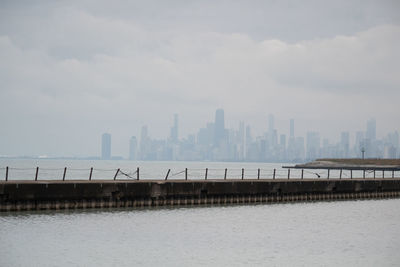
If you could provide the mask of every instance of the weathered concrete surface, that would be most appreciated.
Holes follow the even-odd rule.
[[[124,181],[85,181],[81,180],[59,181],[16,181],[0,182],[0,211],[44,209],[93,208],[143,206],[216,204],[297,201],[346,199],[361,198],[388,197],[398,197],[400,193],[400,179],[326,179],[322,180],[310,179],[293,179],[289,180],[278,179],[274,180],[189,180],[185,181],[179,180],[162,181],[158,180]]]

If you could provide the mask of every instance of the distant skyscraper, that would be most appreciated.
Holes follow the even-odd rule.
[[[101,158],[106,160],[111,159],[111,135],[107,133],[104,133],[102,136],[102,154]]]
[[[224,114],[224,110],[222,109],[217,109],[216,111],[214,129],[214,145],[218,147],[223,140],[225,136]]]
[[[307,132],[307,148],[306,153],[307,159],[316,159],[318,156],[319,158],[320,142],[320,138],[319,133],[315,132]]]
[[[376,120],[372,118],[367,121],[367,127],[365,145],[365,157],[377,157],[379,152],[378,149],[378,145],[376,141]]]
[[[370,139],[368,140],[373,141],[376,139],[376,120],[372,118],[368,120],[367,123],[366,139]]]
[[[250,147],[252,143],[253,139],[252,140],[251,129],[250,125],[248,125],[246,126],[245,135],[245,157],[247,158],[249,154]]]
[[[171,137],[170,135],[171,140],[173,143],[177,143],[178,141],[178,114],[174,114],[174,124],[172,128],[171,129]]]
[[[242,120],[239,124],[238,138],[239,144],[239,149],[238,153],[239,157],[239,160],[243,160],[245,157],[245,126],[243,121]]]
[[[294,119],[290,119],[290,138],[294,138]]]
[[[137,140],[135,136],[132,136],[129,143],[129,159],[132,160],[136,160],[137,156]]]
[[[296,145],[294,133],[294,119],[290,119],[290,130],[288,146],[288,153],[287,155],[289,160],[294,160],[297,158],[298,160],[299,156],[297,155],[296,154]]]
[[[281,134],[280,137],[280,146],[284,148],[286,148],[286,135],[285,134]]]
[[[355,147],[356,153],[358,156],[358,153],[364,145],[365,133],[362,131],[358,131],[356,132]]]

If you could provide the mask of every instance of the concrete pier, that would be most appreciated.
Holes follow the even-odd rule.
[[[331,179],[318,180],[314,179],[236,180],[170,180],[166,181],[156,180],[120,180],[86,181],[80,180],[58,181],[14,181],[0,182],[0,211],[45,210],[74,209],[128,207],[174,206],[199,205],[216,205],[250,203],[264,203],[297,202],[355,199],[388,198],[400,197],[400,179],[395,179]]]

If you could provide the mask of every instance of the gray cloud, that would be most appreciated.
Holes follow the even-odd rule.
[[[329,137],[337,137],[340,131],[363,129],[367,117],[377,117],[379,129],[388,130],[398,129],[399,70],[400,44],[399,8],[396,1],[339,1],[322,4],[318,1],[307,1],[301,5],[291,1],[256,1],[251,5],[244,1],[230,2],[164,1],[134,2],[120,2],[112,5],[101,2],[84,1],[76,3],[57,1],[43,1],[40,5],[27,2],[5,2],[0,5],[0,119],[5,127],[0,127],[0,154],[44,154],[79,155],[98,154],[100,134],[105,131],[112,132],[115,154],[126,154],[128,138],[132,135],[138,135],[141,125],[148,124],[152,137],[167,137],[173,113],[180,113],[183,134],[191,133],[212,119],[216,107],[225,108],[228,126],[236,127],[239,120],[245,120],[259,133],[265,130],[267,114],[274,113],[281,121],[283,132],[289,119],[293,117],[299,122],[299,135],[307,128],[318,130]]]

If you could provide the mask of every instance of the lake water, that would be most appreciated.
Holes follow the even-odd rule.
[[[0,213],[0,266],[205,266],[390,266],[400,266],[400,199],[392,199],[282,204],[271,204],[167,208],[90,210],[6,213]],[[274,165],[263,165],[252,163],[153,163],[141,164],[144,170],[148,168],[164,172],[166,167],[175,166],[177,170],[190,165],[194,169],[227,167],[240,170],[243,166],[249,169],[277,167]],[[38,161],[38,166],[55,167],[67,165],[75,168],[92,166],[105,169],[111,165],[118,168],[130,162],[111,162],[57,161]],[[3,166],[13,166],[20,169],[36,167],[36,162],[25,161],[2,161]]]
[[[193,208],[135,209],[95,210],[76,211],[7,213],[0,214],[0,266],[205,266],[399,266],[400,260],[399,250],[400,246],[400,200],[376,200],[257,205],[202,207]]]

